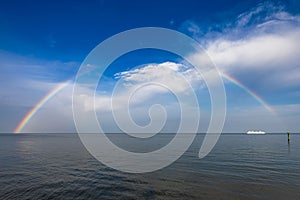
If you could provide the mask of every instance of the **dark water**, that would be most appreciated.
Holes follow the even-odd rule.
[[[200,160],[197,156],[204,135],[199,135],[186,153],[177,161],[170,166],[155,172],[143,174],[130,174],[117,171],[107,167],[97,161],[85,150],[76,134],[21,134],[17,135],[3,134],[0,137],[0,199],[300,199],[300,135],[292,134],[289,146],[286,134],[249,135],[241,134],[223,134],[212,152],[206,157]],[[119,135],[112,135],[118,141]],[[164,141],[163,136],[157,141]],[[127,146],[135,146],[131,144]]]

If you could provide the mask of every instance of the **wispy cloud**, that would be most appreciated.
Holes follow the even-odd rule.
[[[0,108],[3,112],[0,113],[0,118],[1,132],[12,132],[17,125],[29,110],[55,87],[60,82],[64,81],[72,76],[73,72],[78,68],[79,64],[74,62],[69,62],[49,61],[18,55],[4,51],[0,51],[0,60],[1,64],[0,69]],[[62,107],[58,107],[54,110],[62,109]]]
[[[203,27],[199,25],[193,20],[185,24],[190,24],[190,29],[187,29],[203,46],[219,70],[234,77],[256,93],[257,93],[271,103],[276,113],[283,120],[276,119],[261,108],[248,105],[243,109],[236,110],[237,106],[228,108],[227,122],[224,130],[233,130],[233,127],[237,128],[237,131],[250,125],[256,126],[255,124],[262,128],[263,126],[268,127],[270,131],[285,131],[284,128],[289,128],[295,131],[298,126],[295,121],[299,120],[299,111],[295,108],[299,107],[299,104],[288,105],[292,102],[298,102],[299,97],[300,77],[300,59],[299,55],[300,47],[298,44],[300,40],[300,16],[292,14],[286,11],[285,6],[281,4],[276,4],[269,1],[260,4],[239,15],[234,21]],[[234,95],[234,97],[228,97],[231,104],[236,105],[245,99],[244,95],[238,95],[235,88],[230,86],[230,83],[226,82],[228,90],[234,90],[228,95]],[[195,54],[195,57],[203,55]],[[266,124],[258,122],[261,120]],[[283,123],[277,123],[278,120]]]
[[[257,90],[264,89],[265,92],[277,90],[287,89],[300,86],[299,77],[300,79],[300,59],[299,55],[300,47],[298,44],[300,40],[300,16],[291,14],[285,11],[284,5],[276,5],[270,2],[264,2],[246,12],[239,15],[234,22],[228,23],[217,33],[212,28],[208,28],[206,34],[198,38],[198,39],[204,46],[211,58],[219,69],[224,72],[231,74],[246,84],[250,84],[250,86]],[[253,78],[259,80],[253,84]],[[196,27],[194,22],[192,27]]]

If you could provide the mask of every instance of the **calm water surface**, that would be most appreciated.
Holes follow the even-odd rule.
[[[155,172],[143,174],[129,174],[117,171],[105,166],[93,158],[85,149],[76,134],[0,134],[0,199],[130,199],[300,199],[300,135],[293,134],[289,145],[286,134],[251,135],[241,134],[223,134],[212,152],[202,160],[198,159],[198,152],[204,135],[199,135],[186,153],[177,161],[168,167]],[[159,148],[167,143],[172,137],[168,135],[161,135],[149,142],[123,139],[123,134],[110,135],[111,140],[122,147],[134,151],[144,151]]]

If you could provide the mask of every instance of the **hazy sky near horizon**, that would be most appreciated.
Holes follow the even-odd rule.
[[[296,0],[276,1],[249,0],[245,1],[231,0],[223,1],[219,0],[205,1],[190,0],[180,1],[136,1],[93,0],[85,1],[24,1],[12,0],[0,2],[0,111],[0,133],[13,132],[29,111],[44,97],[63,82],[71,80],[68,85],[58,92],[38,110],[22,130],[24,132],[75,132],[72,111],[72,95],[73,81],[80,66],[91,50],[104,40],[120,32],[139,27],[162,27],[178,31],[187,35],[198,41],[209,55],[219,71],[223,74],[227,100],[227,115],[223,132],[244,132],[250,129],[260,129],[270,132],[300,132],[300,44],[300,2]],[[110,102],[112,90],[118,80],[123,79],[124,91],[130,91],[127,86],[133,84],[142,84],[145,80],[149,81],[164,80],[167,85],[171,81],[177,93],[183,93],[187,90],[177,73],[183,74],[196,89],[201,112],[201,126],[199,131],[206,131],[211,106],[208,91],[198,74],[179,57],[167,52],[151,50],[145,50],[131,53],[121,57],[112,64],[101,79],[101,86],[96,96],[96,109],[99,120],[107,132],[115,132],[120,130],[112,121]],[[169,117],[164,131],[173,132],[178,126],[180,113],[174,96],[158,87],[151,87],[134,96],[131,114],[138,124],[144,125],[149,122],[147,111],[154,102],[165,105]],[[117,101],[122,101],[123,93],[116,95]],[[89,112],[91,108],[86,107],[82,110]],[[187,105],[185,109],[195,109]],[[119,105],[118,110],[124,109]]]

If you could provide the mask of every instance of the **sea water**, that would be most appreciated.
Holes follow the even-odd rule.
[[[174,163],[167,167],[157,171],[143,174],[131,174],[118,171],[104,165],[95,159],[83,146],[77,134],[44,134],[0,134],[0,199],[130,199],[300,199],[300,135],[295,134],[291,135],[291,141],[288,143],[286,134],[249,135],[243,134],[222,134],[214,149],[203,159],[198,159],[198,154],[204,134],[197,135],[195,141],[184,155]],[[124,139],[124,134],[112,134],[108,136],[115,144],[131,151],[144,152],[151,151],[162,147],[172,139],[172,134],[160,134],[155,139],[144,140]]]

